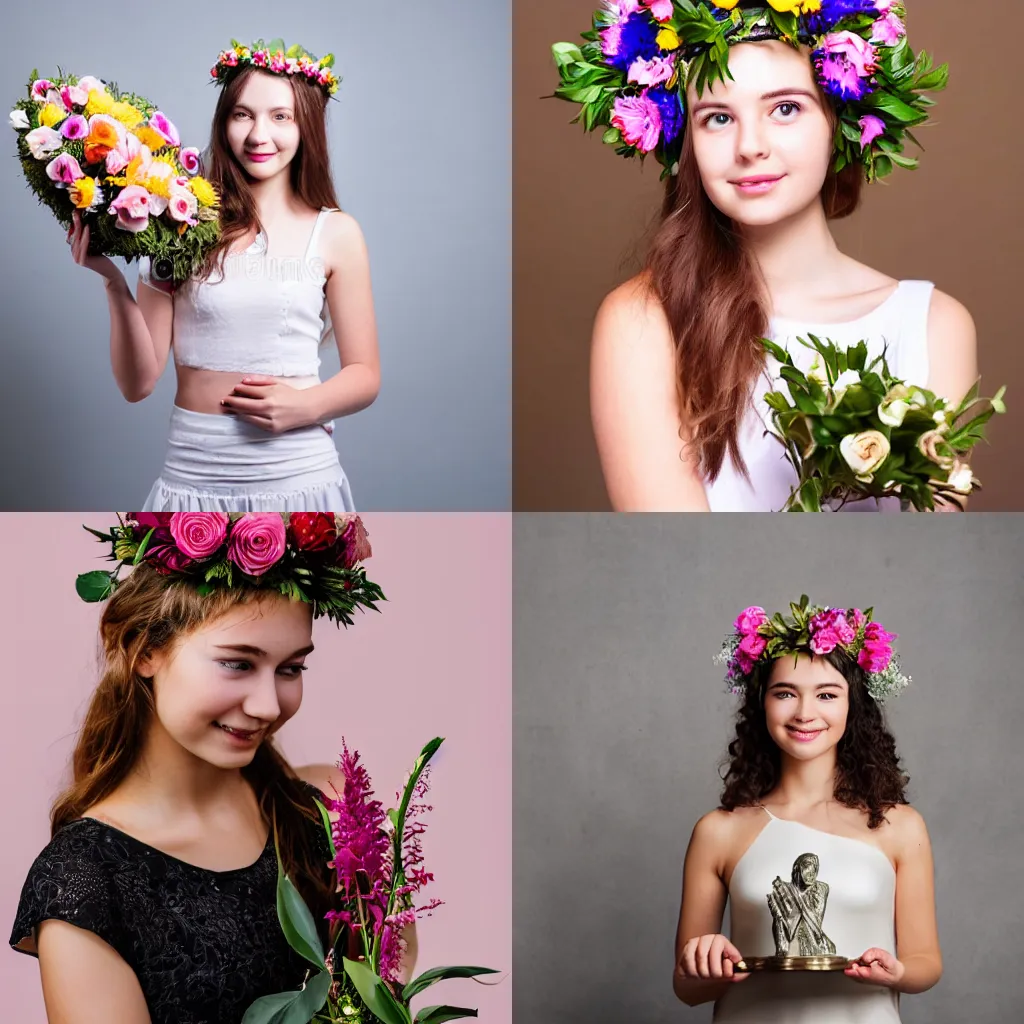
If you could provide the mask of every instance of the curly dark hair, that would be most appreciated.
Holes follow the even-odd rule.
[[[877,829],[884,820],[885,811],[898,804],[906,804],[905,788],[910,778],[902,771],[894,737],[886,726],[881,707],[867,692],[865,672],[850,656],[838,650],[822,657],[840,672],[849,684],[849,710],[845,731],[837,746],[837,765],[834,799],[843,805],[869,811],[869,828]],[[735,738],[729,743],[721,806],[728,812],[738,807],[755,805],[775,787],[780,778],[781,752],[767,730],[763,696],[773,662],[757,665],[737,716]]]

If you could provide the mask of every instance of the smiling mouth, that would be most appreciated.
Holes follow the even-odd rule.
[[[787,730],[793,738],[806,742],[812,740],[825,731],[824,729],[810,730],[804,730],[791,726],[786,726]]]
[[[241,739],[251,739],[259,735],[262,730],[253,730],[247,731],[228,726],[218,722],[214,722],[214,725],[226,732]]]

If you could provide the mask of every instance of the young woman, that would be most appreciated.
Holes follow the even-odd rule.
[[[964,306],[924,281],[897,280],[840,252],[828,224],[855,211],[864,180],[911,162],[900,154],[907,129],[924,119],[928,100],[912,91],[887,105],[868,105],[887,90],[907,87],[887,77],[889,62],[907,58],[901,4],[891,0],[771,0],[767,3],[698,0],[691,22],[671,0],[612,0],[600,38],[604,63],[627,73],[628,86],[612,108],[609,138],[629,154],[652,152],[667,166],[667,187],[662,219],[641,274],[610,293],[598,313],[593,334],[591,376],[592,419],[609,497],[617,511],[770,511],[782,509],[797,479],[779,443],[765,432],[771,421],[763,396],[773,388],[773,361],[767,361],[758,340],[766,336],[784,347],[805,371],[814,355],[795,340],[811,333],[844,346],[866,339],[872,356],[885,350],[894,375],[958,401],[977,379],[975,325]],[[700,42],[716,22],[722,27],[720,58]],[[913,83],[923,89],[942,87],[942,72],[924,73]],[[792,26],[801,45],[780,39],[780,25]],[[846,505],[850,511],[877,510],[877,502]],[[697,88],[704,72],[728,66]]]
[[[379,359],[367,251],[357,222],[338,207],[330,172],[325,120],[329,86],[313,75],[273,71],[270,64],[253,62],[260,52],[240,49],[222,53],[214,71],[223,85],[213,118],[208,176],[219,191],[222,238],[204,266],[177,291],[155,279],[146,260],[140,268],[138,295],[133,297],[122,273],[107,257],[88,256],[89,230],[77,215],[69,239],[75,261],[105,278],[111,321],[111,361],[116,381],[127,401],[138,402],[153,392],[173,349],[177,384],[166,462],[143,507],[152,511],[352,511],[353,497],[334,444],[332,420],[370,406],[380,387]],[[319,348],[333,335],[341,358],[341,372],[321,383]]]
[[[285,942],[276,914],[277,843],[286,869],[320,923],[332,900],[331,855],[313,797],[342,788],[341,776],[325,765],[293,769],[274,745],[273,734],[299,711],[312,634],[313,604],[290,599],[273,588],[242,583],[201,595],[194,580],[175,572],[184,555],[224,532],[223,522],[167,521],[140,513],[138,538],[155,526],[146,557],[112,593],[99,623],[106,667],[91,700],[75,749],[72,782],[52,809],[52,839],[29,870],[11,937],[12,947],[38,957],[49,1024],[119,1021],[128,1024],[236,1024],[258,996],[300,988],[309,966]],[[256,516],[233,523],[234,567],[274,574],[288,559],[269,560],[265,540],[276,541],[283,556],[281,516]],[[341,537],[317,549],[325,556],[343,555],[356,603],[371,604],[353,559],[365,553]],[[291,517],[288,557],[330,531],[315,516]],[[415,960],[415,937],[409,932],[405,968]]]
[[[889,644],[896,638],[852,609],[844,613],[803,606],[780,630],[758,607],[742,613],[727,652],[731,689],[743,695],[720,807],[698,821],[686,854],[682,903],[676,943],[675,992],[689,1006],[715,1001],[715,1021],[733,1024],[888,1024],[899,1021],[899,994],[923,992],[940,980],[942,963],[937,932],[931,847],[923,819],[905,800],[905,777],[879,704],[905,683]],[[852,961],[840,972],[748,971],[745,959],[775,956],[839,956]],[[721,934],[726,899],[730,903],[731,937]],[[765,648],[774,637],[782,638],[772,657]]]

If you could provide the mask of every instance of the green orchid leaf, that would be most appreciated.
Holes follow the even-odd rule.
[[[405,986],[402,995],[405,1000],[409,1001],[427,988],[439,981],[456,978],[469,978],[487,974],[501,973],[494,969],[471,966],[449,966],[435,968],[424,972]]]
[[[420,1010],[415,1019],[415,1024],[441,1024],[450,1020],[478,1017],[478,1010],[451,1006],[439,1005],[426,1007]]]
[[[308,981],[303,989],[292,992],[279,993],[262,997],[249,1006],[242,1020],[242,1024],[308,1024],[323,1007],[332,983],[332,978],[330,974],[319,972]]]
[[[411,1018],[408,1010],[397,1001],[385,982],[364,963],[343,958],[344,971],[355,987],[360,997],[368,1009],[385,1024],[411,1024]]]
[[[336,856],[336,849],[333,838],[332,823],[326,808],[319,800],[314,797],[314,801],[320,813],[322,821],[327,837],[329,845],[331,851],[332,859]]]
[[[291,948],[322,971],[326,971],[325,956],[313,916],[295,886],[284,872],[279,859],[279,867],[277,891],[277,911],[282,930]]]

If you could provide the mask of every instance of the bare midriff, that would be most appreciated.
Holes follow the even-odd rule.
[[[230,415],[220,403],[228,396],[247,374],[239,371],[220,371],[204,369],[175,364],[177,379],[177,389],[174,402],[179,408],[200,413]],[[273,377],[274,382],[298,389],[305,389],[322,383],[317,375],[297,377]],[[259,374],[262,378],[268,375]]]

